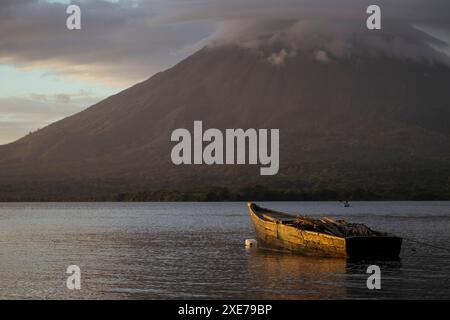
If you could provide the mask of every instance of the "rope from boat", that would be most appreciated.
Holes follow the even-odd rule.
[[[420,244],[422,245],[431,247],[437,249],[444,250],[448,252],[450,252],[450,248],[438,246],[431,244],[418,240],[410,238],[404,237],[403,238],[403,239]]]

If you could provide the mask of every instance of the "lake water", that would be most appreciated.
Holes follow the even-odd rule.
[[[280,210],[317,216],[324,215],[367,224],[371,227],[444,248],[436,248],[408,240],[404,241],[400,260],[391,262],[367,261],[352,263],[339,259],[310,258],[289,254],[244,248],[244,240],[255,236],[246,210],[246,203],[46,203],[32,204],[0,203],[0,299],[275,299],[371,299],[375,298],[400,299],[450,299],[450,202],[353,202],[349,209],[336,202],[273,202],[260,205]],[[366,286],[366,269],[372,263],[381,267],[381,291],[368,290]],[[71,291],[66,288],[66,267],[77,264],[81,269],[81,291]]]

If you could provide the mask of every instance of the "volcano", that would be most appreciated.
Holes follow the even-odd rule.
[[[361,55],[335,59],[324,53],[297,52],[293,54],[276,48],[254,50],[233,44],[206,47],[174,66],[79,113],[48,126],[13,143],[0,147],[0,200],[53,200],[94,199],[126,193],[163,190],[190,190],[219,186],[234,190],[258,185],[288,192],[294,190],[321,194],[346,192],[355,197],[380,194],[386,198],[410,198],[411,194],[442,198],[450,197],[450,68],[444,64],[415,61],[381,55]],[[169,137],[176,128],[191,128],[195,120],[202,120],[205,127],[222,129],[229,128],[275,128],[280,130],[280,171],[275,177],[260,177],[258,168],[246,165],[223,166],[175,166],[169,157],[173,144]]]

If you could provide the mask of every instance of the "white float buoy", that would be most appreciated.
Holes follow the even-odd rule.
[[[245,246],[248,248],[252,247],[256,247],[257,245],[257,240],[253,239],[246,239],[245,242]]]

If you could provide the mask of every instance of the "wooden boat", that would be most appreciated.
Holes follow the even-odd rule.
[[[399,257],[402,242],[402,238],[389,234],[376,231],[366,228],[371,231],[370,235],[359,236],[351,235],[333,235],[331,231],[318,232],[309,230],[302,229],[297,222],[301,216],[292,215],[268,209],[262,208],[253,203],[248,203],[248,209],[252,222],[254,226],[259,247],[269,248],[310,255],[349,258],[350,259],[369,259],[373,258],[382,259],[395,259]],[[333,230],[324,223],[324,227]]]

